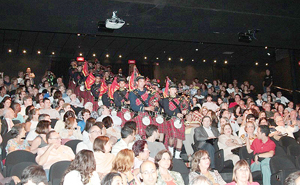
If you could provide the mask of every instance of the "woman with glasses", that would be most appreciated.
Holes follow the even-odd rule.
[[[191,171],[189,174],[189,181],[191,182],[196,178],[201,175],[206,177],[215,185],[225,185],[226,183],[222,178],[220,174],[219,174],[217,170],[212,171],[211,169],[210,171],[210,158],[208,152],[204,150],[200,150],[195,153],[194,154],[192,162]]]
[[[174,171],[170,171],[171,168],[172,170],[172,158],[173,158],[171,154],[168,150],[163,150],[159,152],[158,152],[156,156],[155,157],[155,163],[157,167],[158,171],[157,185],[183,185],[184,183],[183,179],[180,173]]]
[[[136,175],[140,173],[140,167],[143,162],[149,160],[153,162],[154,162],[154,159],[150,157],[150,149],[149,151],[147,141],[143,140],[137,140],[132,147],[132,149],[135,155],[134,164],[134,171]]]
[[[247,162],[248,161],[243,160],[239,160],[234,167],[233,171],[233,175],[232,182],[227,184],[228,185],[259,185],[259,183],[255,182],[253,182],[251,171],[249,166]]]

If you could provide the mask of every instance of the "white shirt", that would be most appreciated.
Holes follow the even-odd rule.
[[[93,144],[89,139],[88,141],[84,141],[77,144],[76,150],[76,154],[77,153],[82,150],[86,149],[87,150],[93,151]]]
[[[229,119],[229,122],[232,128],[233,132],[235,132],[235,133],[239,131],[240,129],[239,125],[238,125],[237,121],[233,120],[234,119]]]
[[[235,90],[234,88],[229,89],[231,88],[227,88],[226,91],[230,94],[236,91]]]
[[[204,106],[208,108],[208,110],[212,110],[212,111],[216,112],[219,107],[219,106],[215,104],[217,103],[212,102],[206,102],[205,104],[204,102],[202,106],[204,107]]]
[[[293,133],[298,131],[299,130],[298,126],[290,127],[292,126],[279,126],[275,127],[276,130],[280,132],[284,135],[285,134],[287,134],[287,136],[294,138],[294,137]]]
[[[122,139],[116,143],[112,148],[112,149],[111,153],[115,155],[117,155],[118,152],[124,149],[129,149],[131,150],[134,143],[133,142],[128,144],[127,146],[126,142]]]
[[[276,97],[276,101],[278,101],[279,99],[280,103],[281,103],[285,105],[286,107],[286,104],[290,102],[286,97],[282,96],[279,98],[280,97]]]
[[[122,123],[122,119],[121,118],[117,116],[107,115],[102,115],[96,119],[97,123],[98,121],[101,122],[102,122],[103,119],[108,116],[112,118],[114,124],[114,128],[117,128],[120,132],[121,130],[121,128],[120,127]]]
[[[203,127],[206,132],[207,132],[209,138],[210,137],[215,137],[215,136],[212,131],[210,126],[209,128]]]
[[[82,180],[81,182],[81,177],[80,173],[76,170],[73,170],[66,174],[65,178],[64,176],[64,181],[63,185],[83,185]],[[92,174],[92,175],[89,181],[86,185],[99,185],[100,183],[100,179],[98,174],[95,170]]]
[[[257,106],[261,107],[262,105],[263,100],[256,99],[258,100],[255,101]]]

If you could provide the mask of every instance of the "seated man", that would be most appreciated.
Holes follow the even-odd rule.
[[[266,185],[270,185],[271,172],[269,162],[270,162],[270,158],[274,156],[275,152],[275,148],[276,146],[274,142],[268,137],[270,130],[268,126],[264,125],[260,125],[257,130],[257,137],[253,142],[251,146],[250,143],[249,138],[246,138],[246,142],[247,148],[248,153],[252,153],[252,151],[255,156],[253,161],[252,159],[251,170],[252,172],[257,171],[261,171],[263,176],[263,184]]]
[[[212,123],[211,119],[209,116],[205,116],[202,120],[202,125],[199,127],[195,128],[194,133],[194,139],[196,143],[195,145],[196,151],[200,150],[206,150],[209,154],[209,156],[211,160],[211,168],[215,168],[214,157],[215,150],[211,143],[208,142],[208,140],[214,139],[219,137],[220,134],[219,133],[218,129],[214,127],[211,127],[211,123]]]
[[[98,113],[100,117],[97,118],[96,121],[102,122],[103,119],[108,116],[112,118],[114,125],[114,127],[120,131],[122,122],[122,119],[119,117],[115,115],[111,115],[110,109],[104,105],[101,105],[98,110]]]
[[[63,145],[61,145],[61,140],[60,136],[57,132],[53,131],[50,131],[46,136],[47,141],[48,145],[44,147],[38,149],[37,152],[36,162],[40,165],[42,165],[48,176],[51,165],[59,161],[63,161],[65,160],[69,161],[74,160],[75,156],[71,148],[67,146]]]
[[[294,137],[293,133],[298,131],[299,129],[298,130],[298,125],[288,125],[286,126],[282,117],[280,116],[276,116],[274,119],[275,122],[277,126],[274,128],[279,132],[280,132],[282,136],[286,135],[290,137],[294,138]]]
[[[155,141],[160,138],[160,135],[158,129],[159,128],[155,125],[148,125],[146,128],[146,139],[148,146],[149,151],[150,149],[150,157],[155,158],[156,154],[160,151],[166,149],[163,143]]]
[[[89,140],[85,140],[77,144],[76,150],[76,154],[77,153],[82,150],[85,149],[93,151],[93,144],[95,139],[99,136],[101,136],[102,131],[101,130],[97,125],[93,125],[88,131]]]
[[[121,150],[126,149],[132,149],[133,142],[135,139],[135,133],[133,128],[126,126],[124,126],[121,131],[121,137],[122,137],[112,148],[112,149],[111,153],[115,155]]]
[[[51,103],[49,99],[48,98],[44,98],[43,103],[44,101],[44,109],[40,109],[40,114],[46,114],[50,115],[50,118],[53,119],[61,119],[61,117],[59,113],[56,109],[52,109],[51,107]]]
[[[146,161],[141,164],[140,169],[141,179],[142,177],[143,181],[141,184],[142,185],[154,185],[158,184],[156,183],[158,175],[155,164],[153,162],[149,161]]]
[[[11,129],[14,125],[13,121],[12,120],[14,117],[14,113],[13,109],[9,108],[5,110],[4,110],[3,114],[4,116],[1,120],[0,128],[1,132],[1,136],[2,136],[11,130]]]

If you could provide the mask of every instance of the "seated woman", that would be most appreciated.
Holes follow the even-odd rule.
[[[89,131],[91,127],[95,124],[96,120],[96,119],[91,117],[87,119],[86,122],[85,127],[82,133],[84,143],[85,142],[89,140]]]
[[[135,155],[134,164],[134,168],[133,168],[136,175],[140,173],[140,167],[143,162],[149,160],[153,162],[154,162],[154,159],[150,157],[150,149],[149,151],[147,141],[143,140],[138,140],[133,144],[132,149]]]
[[[103,121],[104,125],[106,128],[107,135],[110,137],[113,136],[117,138],[118,139],[122,138],[121,137],[121,133],[118,130],[114,129],[114,124],[112,118],[110,116],[106,116],[108,117],[103,118],[102,123]]]
[[[39,110],[34,108],[34,109],[29,110],[28,117],[25,124],[25,131],[28,132],[29,132],[36,129],[38,123],[39,111]]]
[[[38,135],[32,142],[30,149],[30,151],[34,154],[36,154],[39,147],[40,148],[41,148],[47,145],[46,135],[51,129],[51,124],[50,122],[45,120],[41,120],[37,125],[36,130],[36,132]]]
[[[233,175],[232,182],[227,184],[228,185],[259,185],[259,183],[255,182],[253,182],[251,171],[248,162],[244,160],[239,160],[234,167],[233,171]]]
[[[189,174],[189,181],[192,182],[196,178],[199,176],[204,176],[208,178],[213,184],[218,185],[225,185],[226,183],[222,178],[220,174],[219,174],[217,170],[211,171],[210,168],[210,158],[208,152],[204,150],[201,150],[194,153],[192,163],[191,171]]]
[[[196,143],[195,146],[197,150],[207,150],[212,160],[211,161],[211,167],[213,168],[215,167],[214,160],[214,156],[215,150],[211,143],[208,142],[216,138],[218,138],[220,136],[218,129],[214,127],[211,127],[211,119],[209,116],[205,116],[202,120],[202,125],[199,127],[195,128],[194,133],[194,138]]]
[[[63,120],[58,120],[55,125],[54,128],[54,130],[58,133],[65,128],[65,123],[68,117],[69,118],[71,117],[76,118],[75,114],[73,110],[70,110],[66,112],[63,117]]]
[[[139,181],[137,177],[132,173],[132,169],[134,164],[134,154],[132,150],[127,149],[123,149],[117,153],[115,160],[113,161],[112,168],[112,172],[117,172],[122,175],[123,185],[134,185],[139,183]]]
[[[8,109],[9,107],[10,109],[11,103],[11,98],[9,96],[5,96],[7,97],[4,97],[0,104],[0,116],[3,116],[4,110]]]
[[[237,136],[233,136],[232,131],[231,125],[228,123],[227,123],[221,127],[221,135],[219,136],[218,143],[219,149],[223,149],[224,151],[224,159],[225,161],[230,160],[232,160],[233,164],[235,165],[236,162],[240,160],[239,156],[232,153],[231,150],[240,147],[242,147],[242,143],[241,139]]]
[[[109,138],[105,136],[100,136],[96,138],[93,145],[94,155],[96,162],[96,170],[101,179],[108,173],[112,170],[112,164],[115,158],[115,156],[114,155],[110,153],[112,146],[109,141]]]
[[[100,183],[100,179],[96,171],[96,164],[94,156],[92,151],[86,150],[81,150],[80,152],[76,154],[75,159],[73,160],[68,168],[65,173],[62,184],[64,185],[68,185],[72,184],[77,185],[99,185]]]
[[[30,147],[27,141],[25,139],[24,141],[26,131],[23,124],[16,124],[12,127],[11,132],[11,134],[13,138],[9,140],[8,139],[7,145],[5,149],[6,149],[6,153],[8,154],[14,151],[19,150],[23,150],[30,151]]]
[[[156,156],[155,157],[155,164],[157,167],[158,171],[157,184],[179,185],[183,185],[184,183],[183,179],[180,173],[174,171],[170,171],[170,170],[172,167],[172,158],[173,158],[171,154],[168,150],[163,150],[159,152],[158,152]]]
[[[246,143],[246,138],[248,137],[250,141],[250,144],[252,144],[253,140],[257,137],[255,133],[254,134],[255,130],[255,126],[254,122],[250,121],[248,121],[245,126],[245,131],[246,133],[241,135],[240,137],[243,143]]]
[[[101,184],[102,185],[122,185],[123,183],[122,178],[120,174],[115,172],[111,172],[109,173],[102,179]]]
[[[82,135],[80,131],[80,127],[77,124],[77,122],[75,118],[71,117],[67,119],[65,123],[65,129],[61,130],[61,132],[59,132],[59,134],[61,137],[61,138],[65,140],[65,142],[68,140],[77,139],[82,140]]]
[[[228,118],[224,117],[220,118],[220,120],[218,126],[218,131],[221,132],[221,127],[227,123],[229,123],[229,122]]]

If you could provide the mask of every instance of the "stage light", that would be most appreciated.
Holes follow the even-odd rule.
[[[8,49],[8,52],[11,53],[13,51],[10,49]]]
[[[82,56],[84,54],[80,53],[79,52],[79,56]]]
[[[78,32],[77,36],[79,37],[80,35]]]
[[[24,55],[26,53],[28,52],[25,50],[23,50]]]
[[[106,58],[110,57],[109,56],[109,54],[106,54]]]
[[[156,57],[157,60],[160,58]]]
[[[39,50],[38,49],[37,54],[41,54],[41,51]]]
[[[194,59],[192,59],[192,62],[194,62]]]
[[[271,56],[271,53],[268,52],[267,55],[270,56]]]
[[[122,58],[122,55],[119,55],[119,58]]]
[[[170,62],[172,60],[170,56],[168,59]]]
[[[267,66],[270,64],[266,63],[266,67]]]
[[[217,63],[217,60],[214,60],[214,63]]]
[[[95,55],[97,54],[93,53],[93,57],[97,56]]]
[[[203,61],[204,62],[206,62],[205,58]]]
[[[181,63],[183,60],[183,58],[180,58]]]
[[[55,55],[55,52],[52,52],[52,55]]]
[[[267,45],[266,47],[265,45],[265,49],[268,49]]]
[[[198,51],[198,49],[195,49],[195,51]]]
[[[258,66],[258,62],[256,62],[255,65]]]
[[[229,62],[226,60],[223,62],[226,64]]]
[[[144,58],[146,61],[147,57],[147,56],[145,56]]]

